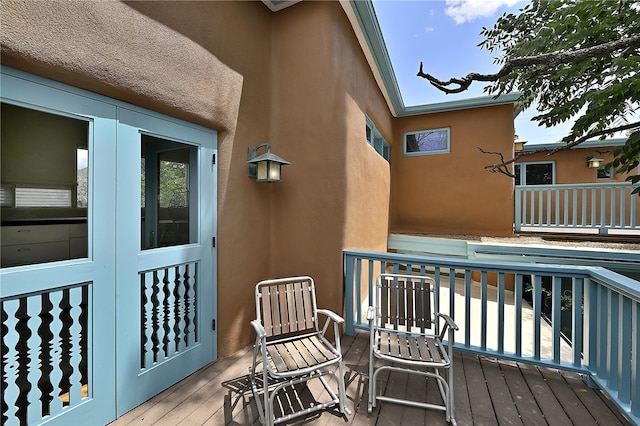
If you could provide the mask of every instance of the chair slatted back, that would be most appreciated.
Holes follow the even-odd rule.
[[[378,278],[377,289],[378,294],[376,303],[379,310],[381,327],[397,330],[401,329],[411,332],[422,332],[432,327],[432,302],[433,280],[427,277],[384,274]]]
[[[256,288],[257,305],[256,303],[257,315],[262,321],[263,326],[268,337],[306,331],[315,327],[316,321],[315,291],[313,281],[310,277],[297,277],[291,280],[270,280],[259,283]]]

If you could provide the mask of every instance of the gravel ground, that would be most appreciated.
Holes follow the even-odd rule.
[[[480,237],[482,242],[535,245],[542,245],[546,246],[590,248],[598,249],[622,251],[636,251],[640,252],[640,237],[637,237],[639,242],[629,242],[626,236],[624,242],[619,242],[615,241],[615,237],[611,237],[607,240],[586,240],[584,236],[579,238],[565,237],[558,237],[554,236],[552,239],[548,238],[533,236],[519,236],[509,238],[487,237]]]
[[[624,251],[636,251],[640,252],[640,236],[629,236],[631,235],[618,236],[574,235],[569,235],[555,234],[546,236],[534,235],[516,235],[512,237],[483,237],[467,235],[448,235],[442,234],[438,235],[430,234],[422,236],[435,238],[458,239],[479,242],[509,244],[582,248],[589,248],[605,250]]]

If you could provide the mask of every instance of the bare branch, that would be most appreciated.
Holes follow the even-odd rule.
[[[512,159],[505,161],[502,153],[498,152],[486,151],[479,147],[478,148],[482,153],[487,154],[496,155],[500,157],[500,161],[501,162],[485,166],[485,170],[495,173],[501,173],[513,178],[516,176],[507,169],[509,165],[517,161],[521,157],[535,154],[545,152],[549,155],[562,151],[568,150],[584,142],[589,139],[607,134],[614,133],[621,131],[640,127],[640,121],[632,123],[628,124],[590,133],[572,141],[563,146],[556,148],[546,148],[529,151],[521,151],[515,154]]]
[[[619,132],[625,130],[632,129],[640,127],[640,122],[634,122],[628,124],[598,131],[590,133],[579,138],[573,141],[569,142],[564,146],[548,151],[550,152],[546,155],[550,155],[557,152],[566,150],[574,147],[589,139],[600,136],[613,133]]]
[[[439,80],[430,74],[423,72],[423,63],[421,62],[417,76],[427,79],[436,88],[447,94],[460,93],[468,89],[473,81],[493,82],[509,74],[515,69],[535,65],[539,65],[544,69],[551,69],[556,67],[561,64],[571,63],[593,57],[601,56],[621,49],[636,48],[640,47],[640,33],[629,37],[586,48],[563,52],[554,52],[537,55],[511,59],[507,61],[501,69],[496,74],[490,74],[470,73],[466,76],[461,78],[452,78],[446,81]],[[457,87],[451,88],[448,87],[456,84]]]
[[[477,147],[478,150],[484,154],[488,154],[495,155],[499,156],[501,163],[493,164],[495,165],[485,166],[485,170],[489,171],[493,173],[499,173],[504,174],[515,179],[515,175],[509,171],[507,166],[516,160],[515,156],[513,160],[505,161],[504,156],[502,153],[494,151],[486,151],[480,147]]]

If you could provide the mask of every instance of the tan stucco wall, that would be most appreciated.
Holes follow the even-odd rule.
[[[502,236],[511,235],[514,213],[514,181],[505,175],[486,172],[484,166],[495,163],[495,157],[481,152],[478,147],[485,151],[505,153],[505,159],[513,154],[513,105],[507,104],[488,108],[462,110],[401,118],[395,127],[394,140],[398,141],[392,153],[392,185],[391,232],[398,233]],[[403,132],[431,129],[450,127],[450,153],[418,156],[404,156],[402,145]]]
[[[341,250],[346,247],[386,250],[387,225],[389,198],[389,164],[365,142],[365,111],[371,108],[383,116],[389,113],[373,80],[339,3],[304,2],[277,14],[274,23],[274,89],[272,139],[284,157],[294,164],[285,168],[285,181],[275,187],[272,202],[272,275],[311,274],[317,280],[319,304],[341,313],[343,304]]]
[[[57,2],[43,6],[39,2],[3,0],[0,31],[3,64],[180,118],[218,130],[218,355],[225,356],[253,341],[249,322],[255,315],[253,288],[258,280],[298,274],[310,274],[317,282],[319,303],[342,313],[342,248],[386,250],[390,178],[389,165],[365,142],[365,112],[370,115],[387,138],[392,134],[392,119],[338,2],[303,2],[275,14],[259,2]],[[259,184],[246,176],[246,148],[270,141],[274,152],[293,163],[283,169],[282,184]]]

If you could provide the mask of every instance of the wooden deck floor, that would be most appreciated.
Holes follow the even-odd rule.
[[[459,425],[630,425],[600,391],[588,388],[579,375],[518,363],[456,352],[454,364],[455,384],[455,416]],[[231,356],[220,360],[202,369],[113,422],[112,426],[135,425],[259,425],[256,406],[247,383],[247,370],[252,358],[252,348],[246,348]],[[393,426],[406,425],[435,425],[446,424],[443,412],[401,406],[382,402],[371,414],[367,413],[367,395],[368,332],[358,332],[354,337],[344,336],[342,342],[347,382],[348,406],[353,414],[342,418],[337,411],[328,410],[288,424]],[[385,394],[399,396],[405,394],[430,396],[436,390],[428,385],[425,390],[424,381],[409,379],[403,374],[393,373],[383,379],[380,388]]]

